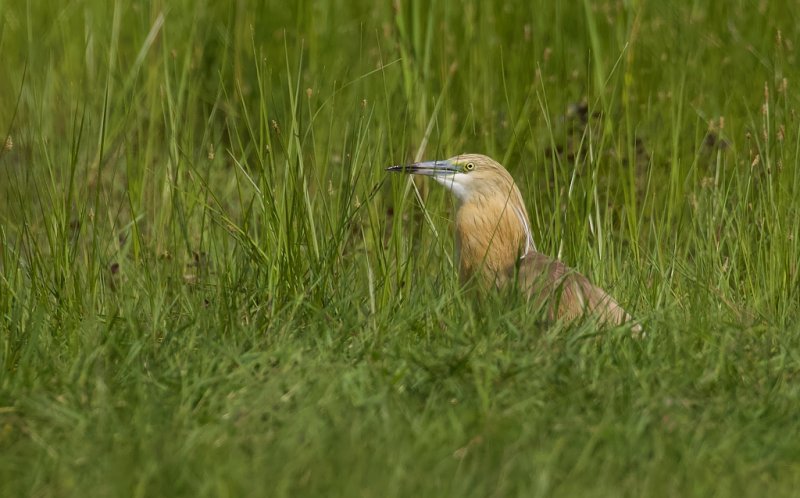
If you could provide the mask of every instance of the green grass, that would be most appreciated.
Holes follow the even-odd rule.
[[[0,496],[794,496],[800,483],[800,126],[800,18],[789,2],[495,2],[358,2],[69,1],[58,3],[0,0],[0,135],[10,137],[0,155]],[[384,173],[386,165],[480,151],[501,160],[516,178],[528,205],[538,247],[579,269],[612,293],[644,322],[649,336],[637,342],[623,331],[542,325],[517,298],[494,294],[478,299],[459,288],[453,262],[452,199],[438,186]]]

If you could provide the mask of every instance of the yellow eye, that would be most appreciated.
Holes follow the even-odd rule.
[[[467,171],[471,171],[474,170],[475,166],[473,162],[472,164],[471,162],[466,164],[465,168]]]

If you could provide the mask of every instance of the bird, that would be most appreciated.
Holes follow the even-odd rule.
[[[483,154],[461,154],[445,160],[428,161],[388,167],[389,172],[428,176],[446,188],[455,196],[457,203],[455,215],[455,238],[459,277],[462,284],[475,280],[485,287],[505,288],[515,284],[529,301],[545,311],[548,320],[570,322],[583,318],[591,318],[601,325],[629,325],[633,334],[642,334],[642,327],[608,292],[590,282],[588,278],[559,260],[538,251],[531,232],[531,223],[520,191],[509,172],[498,162]]]

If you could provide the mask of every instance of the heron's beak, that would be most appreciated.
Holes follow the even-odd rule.
[[[416,163],[408,165],[402,165],[392,166],[386,169],[387,171],[430,176],[446,176],[454,174],[460,171],[459,168],[448,160],[436,160]]]

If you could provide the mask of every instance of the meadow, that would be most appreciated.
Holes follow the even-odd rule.
[[[764,1],[360,1],[69,0],[61,2],[0,1],[0,496],[254,496],[433,497],[796,496],[800,481],[800,21],[792,2]],[[454,258],[451,195],[429,180],[386,174],[386,166],[449,157],[463,151],[488,154],[507,166],[524,195],[539,250],[562,259],[610,291],[643,323],[648,336],[636,341],[624,329],[542,322],[519,297],[498,292],[478,296],[459,285]]]

